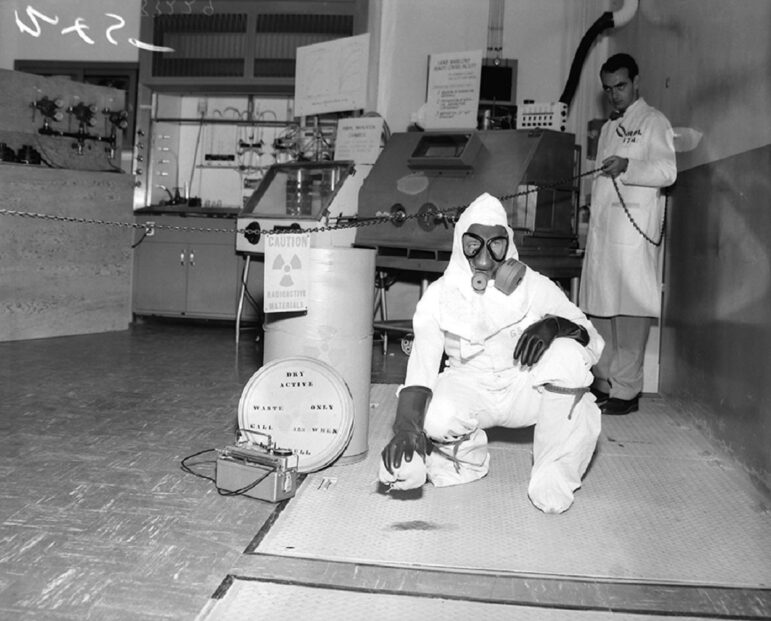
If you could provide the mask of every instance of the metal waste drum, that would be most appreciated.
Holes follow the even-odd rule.
[[[341,376],[351,393],[353,404],[353,431],[346,449],[337,461],[341,464],[358,462],[366,457],[368,449],[369,412],[372,355],[375,260],[376,251],[372,249],[341,247],[310,248],[311,263],[308,275],[308,311],[300,313],[268,313],[264,325],[264,364],[289,357],[301,356],[325,362]]]

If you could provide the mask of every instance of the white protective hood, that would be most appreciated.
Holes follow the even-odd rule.
[[[518,259],[518,252],[513,239],[513,232],[508,223],[506,212],[499,200],[485,192],[472,202],[460,216],[455,226],[452,251],[449,263],[441,280],[440,305],[440,322],[443,327],[475,344],[479,344],[502,328],[518,321],[526,314],[529,307],[526,276],[517,291],[508,296],[496,289],[492,280],[483,294],[476,293],[471,286],[473,271],[463,252],[462,237],[472,224],[499,225],[506,227],[509,243],[506,258]]]
[[[472,202],[464,211],[459,218],[454,229],[453,246],[450,260],[444,276],[448,283],[458,288],[468,297],[480,295],[474,292],[470,284],[473,271],[463,251],[462,242],[462,237],[468,230],[472,224],[479,224],[493,226],[500,225],[506,228],[509,244],[506,259],[519,257],[513,238],[513,230],[509,227],[506,213],[500,201],[488,193],[484,193]],[[488,285],[488,288],[492,286],[492,280]]]

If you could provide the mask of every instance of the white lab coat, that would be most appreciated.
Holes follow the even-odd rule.
[[[622,206],[610,176],[598,174],[593,181],[590,218],[578,305],[586,314],[606,317],[620,315],[659,317],[661,305],[661,276],[660,263],[663,244],[658,247],[646,240],[634,227]],[[607,121],[603,126],[599,138],[597,164],[613,154],[629,159],[627,170],[616,178],[617,185],[631,216],[643,232],[652,240],[659,241],[664,216],[665,200],[661,190],[675,182],[677,173],[672,128],[665,116],[639,97],[625,112],[622,118]]]

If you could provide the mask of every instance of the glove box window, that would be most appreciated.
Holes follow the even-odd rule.
[[[328,210],[339,188],[352,172],[354,163],[345,161],[314,163],[291,163],[272,166],[259,186],[250,198],[242,215],[250,215],[267,218],[285,218],[319,220]]]

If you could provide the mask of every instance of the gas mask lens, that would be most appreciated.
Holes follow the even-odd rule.
[[[465,256],[469,259],[476,257],[485,245],[490,255],[494,261],[499,262],[505,259],[508,247],[508,238],[503,236],[493,237],[485,241],[484,239],[473,233],[463,233],[462,239],[463,251]]]

